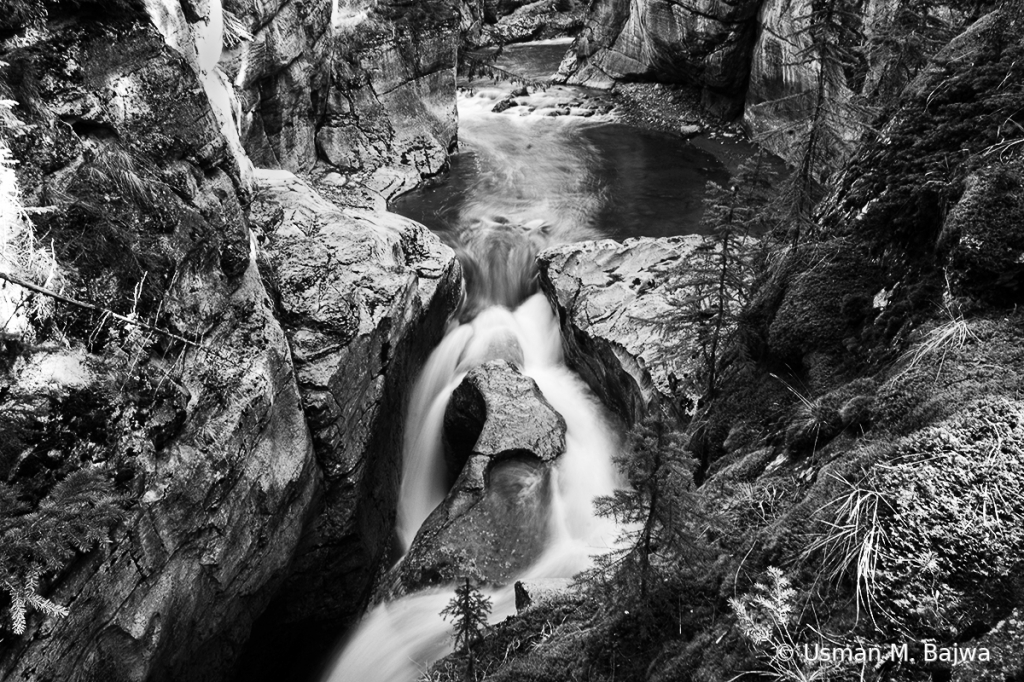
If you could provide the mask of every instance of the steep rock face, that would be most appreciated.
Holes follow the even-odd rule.
[[[403,561],[383,583],[393,596],[429,585],[447,583],[468,574],[489,583],[505,583],[530,565],[542,551],[547,534],[550,466],[565,449],[565,421],[545,400],[535,382],[505,360],[491,361],[471,371],[453,393],[445,414],[445,440],[455,451],[449,461],[462,465],[457,480],[441,505],[425,521]]]
[[[285,0],[243,0],[231,3],[228,17],[230,36],[221,63],[237,100],[236,116],[243,144],[255,164],[262,167],[280,167],[297,171],[311,169],[316,161],[315,136],[323,102],[329,89],[332,48],[332,3],[328,0],[315,0],[311,2],[289,2]],[[208,0],[213,5],[221,0]]]
[[[457,115],[455,107],[455,63],[457,38],[455,32],[442,26],[395,38],[386,33],[390,27],[366,27],[367,22],[342,29],[335,39],[335,57],[323,121],[316,134],[316,144],[321,159],[344,172],[360,174],[363,184],[387,199],[415,187],[426,177],[436,175],[447,167],[447,156],[456,139]]]
[[[977,19],[981,11],[995,3],[983,1],[969,5],[953,2],[933,2],[924,10],[907,0],[862,0],[842,5],[834,23],[843,29],[832,28],[829,38],[842,65],[825,63],[812,43],[812,21],[822,21],[822,7],[808,0],[765,0],[758,16],[759,30],[752,57],[744,114],[745,125],[768,148],[787,160],[797,158],[807,135],[801,124],[811,118],[815,109],[818,83],[824,68],[824,96],[828,103],[827,124],[835,133],[828,153],[834,166],[840,166],[871,122],[872,106],[884,106],[896,99],[936,50]]]
[[[27,204],[53,206],[35,221],[56,255],[64,293],[151,320],[205,348],[105,322],[99,315],[68,306],[54,310],[72,352],[30,354],[3,379],[12,392],[42,408],[35,416],[19,411],[17,401],[0,406],[22,426],[5,435],[17,439],[7,481],[15,483],[32,471],[87,469],[112,472],[130,504],[108,550],[79,557],[49,595],[71,611],[65,619],[31,619],[29,633],[0,643],[0,677],[11,680],[95,680],[116,674],[124,680],[220,680],[248,636],[251,625],[282,580],[319,483],[286,338],[261,283],[242,208],[245,184],[196,73],[149,25],[134,21],[80,22],[69,16],[2,56],[11,65],[0,83],[4,98],[18,101],[3,131],[19,162],[19,179]],[[47,444],[40,426],[53,416],[65,428],[56,447]],[[54,364],[66,385],[39,381],[40,371]]]
[[[297,379],[325,486],[318,515],[304,537],[286,584],[266,615],[261,636],[274,640],[277,654],[291,642],[328,647],[339,628],[355,619],[368,599],[372,578],[390,545],[401,469],[401,438],[405,393],[430,348],[439,340],[461,294],[461,272],[452,252],[421,225],[392,214],[380,214],[332,205],[290,172],[259,170],[252,215],[265,249],[264,275],[273,294],[295,357]]]
[[[238,94],[242,139],[256,165],[308,172],[320,161],[345,172],[367,172],[369,187],[388,196],[417,184],[423,175],[434,175],[444,167],[456,134],[455,79],[456,31],[452,9],[434,8],[428,3],[346,3],[333,9],[329,0],[307,3],[244,2],[237,18],[243,32],[221,61]],[[391,166],[398,170],[372,177],[381,166]]]
[[[665,239],[639,238],[620,243],[610,240],[577,243],[546,250],[539,255],[541,287],[558,313],[562,328],[567,363],[581,375],[604,402],[630,423],[637,423],[649,409],[661,409],[679,418],[686,400],[694,370],[691,360],[677,350],[688,345],[685,328],[676,329],[670,337],[665,334],[665,314],[671,311],[672,284],[677,278],[685,261],[699,242],[699,237],[676,237]]]
[[[856,95],[872,95],[885,63],[864,64],[848,71],[821,63],[812,44],[812,33],[808,29],[814,7],[811,0],[765,0],[758,15],[758,36],[751,56],[750,77],[744,110],[744,124],[771,150],[783,158],[794,159],[807,135],[804,129],[792,125],[809,119],[814,109],[819,75],[822,68],[828,69],[824,79],[825,97],[836,107],[846,107]],[[901,0],[864,0],[848,11],[849,21],[856,23],[851,29],[868,39],[890,21],[894,10]],[[840,118],[850,118],[849,123],[838,135],[849,145],[859,138],[861,130],[851,108],[828,122],[834,126]],[[841,45],[852,54],[860,45]],[[864,73],[864,69],[876,71],[874,78]]]
[[[419,182],[421,174],[434,175],[443,167],[455,137],[454,80],[456,38],[455,15],[451,8],[434,7],[426,0],[411,4],[377,3],[288,2],[284,0],[208,0],[196,3],[173,0],[146,0],[149,13],[171,45],[180,51],[200,73],[211,80],[231,128],[256,166],[310,172],[321,162],[345,172],[372,172],[383,166],[394,166],[399,172],[370,181],[371,189],[397,191]]]
[[[691,83],[703,88],[705,105],[725,116],[734,116],[741,111],[756,29],[756,16],[762,0],[696,0],[680,3],[657,0],[599,0],[591,5],[586,25],[575,43],[573,54],[564,66],[571,83],[607,87],[615,80],[659,80]]]
[[[535,40],[540,40],[573,35],[583,28],[586,16],[586,5],[575,0],[537,0],[532,2],[502,2],[485,4],[485,17],[489,23],[483,25],[480,39],[474,41],[482,44],[505,44]]]

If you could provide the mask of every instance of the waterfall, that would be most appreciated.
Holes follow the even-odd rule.
[[[568,578],[590,566],[595,555],[609,551],[619,532],[612,520],[594,515],[593,498],[610,494],[623,485],[612,461],[621,441],[606,412],[584,382],[564,364],[559,323],[546,298],[537,291],[535,254],[545,246],[600,236],[590,225],[605,196],[588,172],[597,153],[575,137],[580,122],[510,117],[499,129],[486,124],[494,94],[476,92],[460,101],[461,137],[473,150],[479,179],[464,202],[450,238],[467,273],[467,296],[461,323],[454,323],[429,359],[414,388],[406,421],[403,474],[398,513],[398,534],[407,550],[424,520],[445,497],[447,483],[441,438],[444,412],[452,392],[472,368],[494,359],[506,359],[535,381],[547,401],[566,421],[566,445],[552,472],[545,549],[519,579]],[[438,615],[452,597],[453,588],[425,591],[377,606],[366,615],[334,663],[325,682],[414,682],[433,661],[450,652],[450,625]],[[515,612],[512,585],[487,591],[495,604],[490,619],[496,623]]]
[[[447,398],[471,367],[496,357],[492,352],[471,353],[474,338],[492,339],[511,332],[522,351],[522,372],[536,381],[545,398],[566,421],[566,449],[557,462],[553,478],[547,549],[519,579],[568,578],[591,565],[593,555],[609,551],[619,532],[612,520],[594,515],[593,498],[610,494],[623,484],[612,462],[620,442],[602,407],[582,380],[564,365],[557,320],[543,294],[533,294],[512,313],[502,308],[490,308],[471,322],[452,329],[431,357],[415,388],[407,426],[406,461],[401,500],[402,538],[407,548],[419,524],[444,497],[443,471],[437,480],[429,481],[421,473],[443,467],[440,436]],[[449,637],[451,626],[438,615],[452,597],[452,588],[420,592],[374,608],[366,616],[332,668],[325,682],[414,682],[426,666],[451,651]],[[494,601],[490,622],[499,622],[514,612],[514,591],[509,587],[485,591]],[[483,341],[479,348],[495,350],[500,358],[508,346]]]
[[[245,186],[251,186],[253,179],[253,165],[241,143],[238,122],[241,108],[231,84],[219,65],[223,51],[224,18],[222,0],[210,0],[209,12],[206,20],[190,24],[184,16],[178,0],[145,0],[145,5],[150,19],[160,32],[168,46],[183,54],[194,68],[203,87],[231,155],[238,167],[241,181]]]

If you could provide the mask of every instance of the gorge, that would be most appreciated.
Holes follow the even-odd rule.
[[[1021,449],[1019,302],[1022,278],[1023,20],[1017,2],[866,1],[592,2],[169,0],[8,0],[0,17],[0,320],[0,567],[3,584],[0,680],[401,680],[461,678],[467,652],[453,652],[440,612],[466,576],[493,598],[492,626],[475,646],[479,675],[492,680],[728,680],[749,671],[776,679],[1010,680],[1020,675]],[[892,662],[868,673],[778,658],[779,644],[806,645],[817,636],[845,642],[969,643],[1000,648],[992,665]],[[467,59],[514,74],[521,82],[458,79]],[[740,126],[796,170],[786,177],[737,131]],[[504,46],[491,64],[488,45],[539,38],[531,47]],[[658,125],[637,126],[651,102]],[[773,612],[756,599],[774,588]]]

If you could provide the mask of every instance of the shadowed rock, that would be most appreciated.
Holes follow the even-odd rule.
[[[504,361],[493,361],[471,371],[454,392],[445,415],[445,439],[449,465],[462,464],[456,481],[445,500],[425,521],[404,560],[385,581],[385,590],[396,595],[432,584],[445,583],[466,575],[491,583],[504,583],[529,566],[542,550],[546,540],[551,466],[565,448],[565,422],[543,397],[534,381]]]

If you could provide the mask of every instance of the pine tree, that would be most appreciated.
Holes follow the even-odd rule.
[[[467,666],[465,670],[465,680],[476,680],[473,646],[487,628],[487,618],[492,608],[491,600],[471,584],[468,576],[462,585],[456,588],[455,596],[439,614],[447,620],[451,618],[454,628],[453,636],[456,649],[465,651],[467,655]]]
[[[695,341],[689,355],[700,359],[701,370],[694,387],[700,403],[710,399],[716,392],[720,381],[723,351],[736,327],[738,314],[748,301],[750,288],[763,255],[758,241],[751,235],[765,235],[773,230],[776,222],[771,207],[777,176],[760,153],[742,164],[730,187],[726,188],[712,182],[708,183],[702,226],[706,234],[686,264],[686,271],[675,282],[669,299],[672,309],[667,319],[669,328],[686,328]]]
[[[27,611],[30,607],[51,616],[66,615],[67,610],[38,594],[40,580],[45,574],[58,572],[79,552],[85,552],[106,541],[110,528],[121,519],[122,513],[115,501],[112,486],[98,471],[80,470],[69,475],[55,486],[34,509],[15,486],[0,483],[0,586],[11,599],[10,616],[12,631],[17,635],[25,631]]]
[[[869,114],[867,107],[856,105],[842,93],[857,92],[856,82],[865,74],[866,62],[857,48],[864,43],[859,27],[861,18],[856,10],[846,9],[842,0],[811,0],[811,11],[802,18],[803,25],[795,35],[806,36],[810,45],[798,54],[797,64],[809,66],[814,70],[813,88],[806,93],[808,108],[804,122],[805,133],[796,167],[786,188],[784,200],[789,209],[793,244],[797,243],[802,232],[813,227],[810,214],[822,195],[821,179],[828,175],[829,169],[852,153],[852,143],[847,138],[848,130],[863,125]]]
[[[595,569],[589,577],[613,584],[619,601],[634,602],[646,607],[655,596],[655,586],[663,576],[663,571],[675,568],[699,551],[700,543],[694,530],[695,520],[702,518],[693,493],[694,460],[686,453],[682,435],[671,429],[660,419],[648,417],[630,432],[628,449],[617,457],[617,463],[629,481],[631,487],[618,490],[611,496],[600,498],[595,502],[598,515],[612,517],[624,527],[617,549],[597,559]]]

